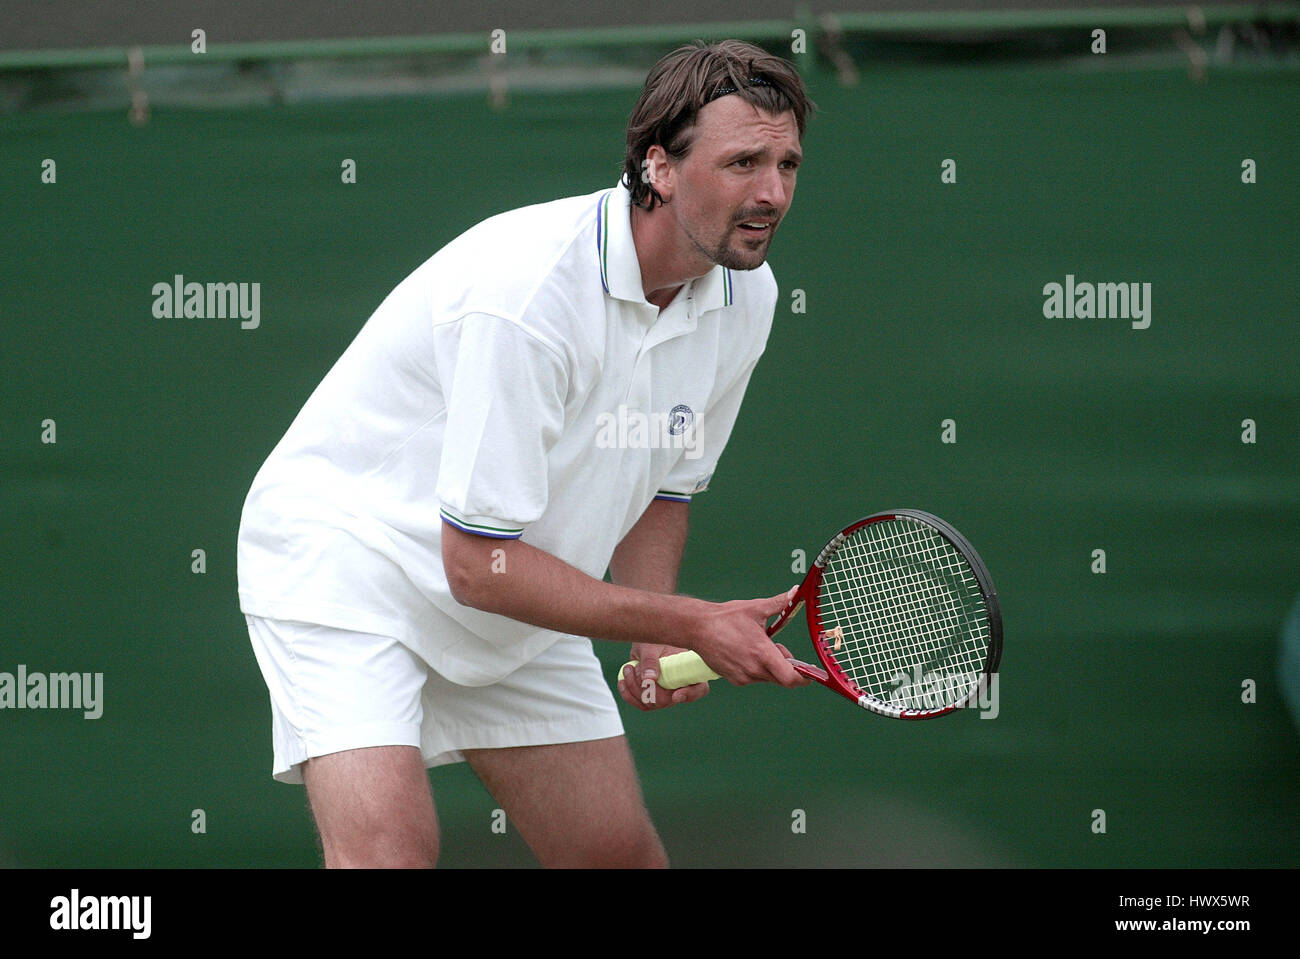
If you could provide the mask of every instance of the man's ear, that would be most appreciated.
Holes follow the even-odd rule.
[[[651,145],[642,166],[642,177],[660,196],[666,202],[670,201],[675,187],[675,169],[670,157],[661,145]]]

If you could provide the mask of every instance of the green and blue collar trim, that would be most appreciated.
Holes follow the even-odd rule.
[[[606,294],[612,295],[610,286],[609,253],[611,227],[610,212],[610,199],[615,191],[611,190],[601,195],[597,202],[596,213],[596,244],[598,264],[602,288]],[[699,306],[702,311],[734,305],[732,270],[719,266],[699,281],[701,285],[716,282],[714,278],[719,277],[721,286],[721,303],[700,302]]]

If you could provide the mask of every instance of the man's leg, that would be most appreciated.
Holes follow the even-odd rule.
[[[583,742],[464,751],[465,758],[545,867],[659,868],[668,866],[666,853],[650,820],[625,736]]]
[[[320,836],[327,868],[433,868],[439,853],[439,835],[431,788],[419,749],[411,746],[380,746],[341,751],[313,758],[303,764],[302,771],[311,808]]]

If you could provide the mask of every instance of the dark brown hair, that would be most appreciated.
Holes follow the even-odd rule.
[[[734,93],[760,109],[773,113],[793,112],[802,141],[808,118],[817,107],[808,97],[802,80],[789,62],[743,40],[727,40],[710,44],[698,40],[668,53],[652,68],[629,119],[623,181],[631,193],[632,202],[649,210],[663,201],[651,184],[643,181],[643,165],[650,147],[659,144],[674,160],[687,156],[693,141],[692,132],[699,110],[718,96]]]

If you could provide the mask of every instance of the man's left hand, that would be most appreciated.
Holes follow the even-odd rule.
[[[673,690],[665,689],[656,682],[660,674],[659,659],[685,650],[679,647],[663,645],[638,644],[631,647],[631,659],[637,661],[636,666],[626,667],[619,679],[619,692],[625,702],[643,711],[649,711],[700,699],[709,692],[709,683],[703,682]]]

